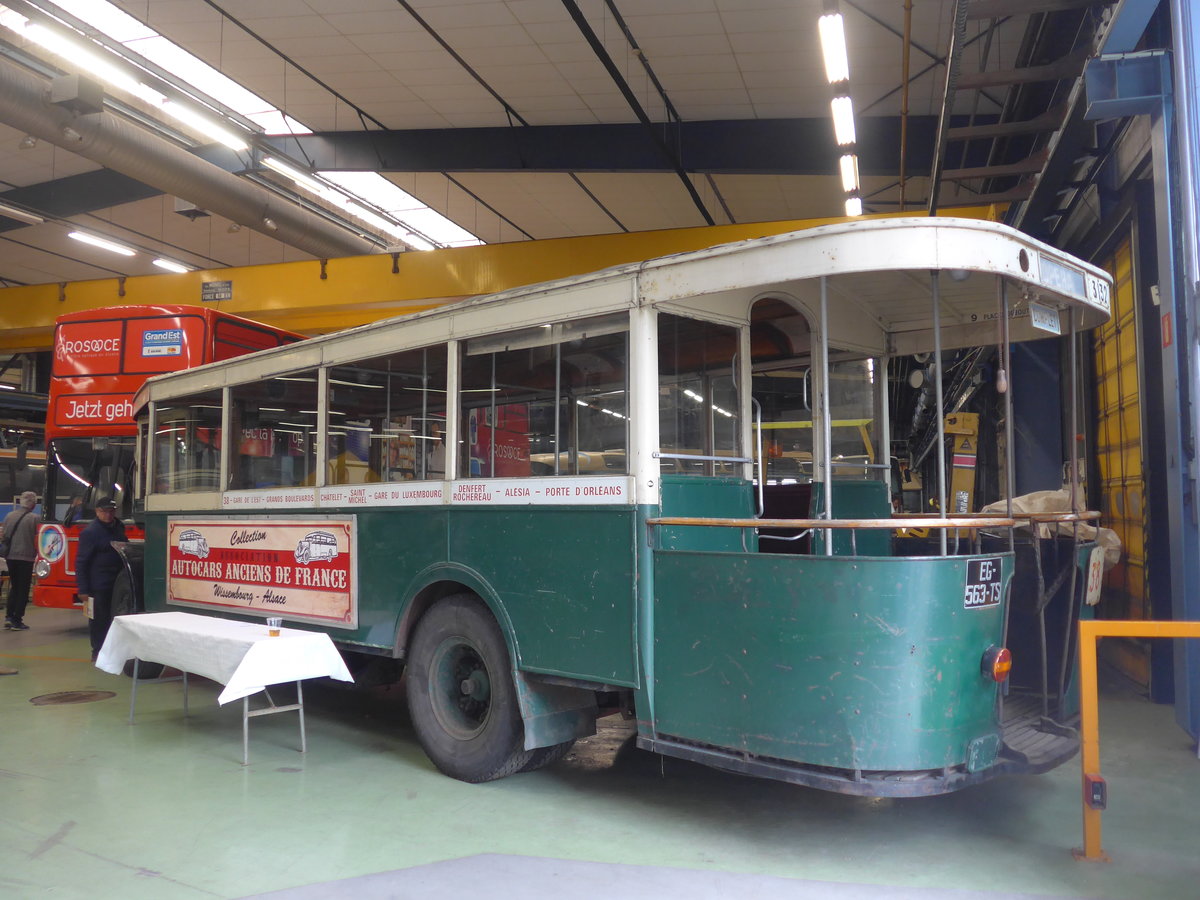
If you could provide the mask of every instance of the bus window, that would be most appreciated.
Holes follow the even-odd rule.
[[[446,419],[446,346],[441,346],[403,352],[330,368],[328,383],[329,397],[328,448],[326,484],[333,485],[443,478],[445,449],[442,436]]]
[[[833,478],[845,480],[879,480],[882,470],[868,468],[876,462],[874,446],[873,425],[878,387],[875,382],[877,371],[883,371],[874,359],[832,362],[829,367],[829,399],[831,421],[831,453]]]
[[[698,457],[740,457],[739,402],[733,376],[737,346],[737,331],[731,327],[662,313],[659,317],[659,380],[660,446],[662,471],[701,475],[740,474],[739,466]]]
[[[55,510],[56,515],[64,515],[71,508],[73,497],[83,497],[83,517],[90,518],[96,501],[110,497],[116,501],[118,517],[131,517],[133,493],[131,488],[134,471],[135,436],[116,437],[68,438],[56,440],[53,450],[55,466],[53,484],[48,484],[43,508]]]
[[[317,370],[308,370],[231,387],[231,429],[238,439],[230,468],[230,489],[311,486],[315,483],[316,466],[315,457],[317,422]]]
[[[531,328],[466,342],[461,381],[464,450],[460,458],[460,474],[465,477],[513,477],[534,475],[621,474],[627,472],[628,423],[627,402],[627,316],[621,314]]]
[[[41,497],[44,491],[46,468],[45,450],[31,449],[26,445],[18,448],[0,447],[0,516],[16,506],[16,500],[23,492],[31,490]]]
[[[157,406],[154,445],[155,473],[150,488],[154,493],[177,493],[215,491],[220,489],[219,478],[221,442],[221,391],[209,391],[177,400],[165,406]]]
[[[762,431],[762,448],[766,461],[766,475],[769,480],[807,482],[813,479],[813,438],[811,399],[811,370],[807,367],[758,373],[753,376],[753,392],[761,407]]]

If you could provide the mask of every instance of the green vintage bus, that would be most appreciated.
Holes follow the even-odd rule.
[[[356,671],[405,666],[410,712],[422,746],[440,771],[473,783],[529,770],[553,761],[609,711],[633,715],[643,748],[749,774],[862,795],[912,796],[950,791],[1002,774],[1056,765],[1075,751],[1068,736],[1037,757],[1015,751],[1001,687],[1009,658],[1004,646],[1014,564],[1010,518],[894,518],[886,453],[889,416],[885,375],[888,357],[1036,337],[1049,322],[1074,334],[1107,319],[1109,275],[997,223],[953,219],[899,218],[841,224],[705,249],[488,296],[150,380],[138,396],[144,524],[144,601],[127,581],[118,589],[118,609],[180,609],[253,620],[271,616],[330,634]],[[932,530],[933,540],[899,551],[892,529],[917,524]],[[768,455],[761,443],[785,433],[788,447]]]

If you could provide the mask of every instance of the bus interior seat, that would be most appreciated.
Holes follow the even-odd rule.
[[[860,519],[890,518],[892,514],[890,493],[887,484],[881,481],[836,481],[833,490],[833,518]],[[767,485],[764,490],[764,518],[815,518],[824,508],[824,485],[820,483]],[[834,537],[834,555],[891,556],[891,528],[858,529],[852,542],[849,530],[838,530]],[[813,553],[812,534],[796,541],[760,540],[760,553]],[[795,530],[762,529],[759,535],[793,535]]]

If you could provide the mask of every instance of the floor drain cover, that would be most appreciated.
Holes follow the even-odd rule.
[[[30,702],[35,705],[56,705],[93,702],[114,698],[116,694],[110,691],[67,691],[42,695],[31,698]]]

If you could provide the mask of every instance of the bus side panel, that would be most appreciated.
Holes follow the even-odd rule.
[[[755,502],[752,483],[739,478],[666,474],[661,477],[661,515],[675,517],[749,518],[755,515]],[[757,532],[753,530],[709,527],[664,527],[657,529],[656,537],[659,547],[676,550],[743,551],[752,552],[757,549]]]
[[[633,686],[636,682],[634,591],[634,512],[625,507],[555,509],[542,507],[464,509],[460,507],[372,510],[356,512],[357,568],[355,573],[358,629],[323,628],[333,639],[382,648],[393,647],[398,622],[418,574],[447,563],[472,571],[481,584],[489,586],[502,607],[496,612],[503,628],[511,630],[521,669]],[[166,577],[167,515],[151,514],[147,517],[145,586],[147,610],[168,610]],[[323,514],[346,514],[343,509],[296,515],[237,515],[217,518],[315,522]],[[288,613],[281,608],[239,610],[189,607],[189,611],[255,618]],[[298,622],[299,627],[321,627]]]
[[[829,767],[877,771],[934,769],[964,763],[972,740],[998,744],[999,727],[995,717],[996,684],[980,675],[984,651],[1002,641],[1003,601],[984,608],[965,607],[968,558],[860,558],[656,551],[654,562],[655,606],[655,728],[659,734],[767,757]],[[1011,553],[985,558],[1001,562],[999,595],[1002,599],[1013,569]]]
[[[478,572],[495,590],[511,623],[521,669],[627,685],[636,684],[634,564],[635,512],[628,507],[571,508],[457,508],[450,517],[450,560]]]
[[[449,511],[442,508],[421,508],[357,511],[357,597],[359,630],[354,637],[358,642],[381,648],[391,648],[395,643],[398,624],[406,605],[411,599],[412,579],[419,573],[444,562],[446,555]],[[346,635],[329,630],[334,639],[345,639]]]

